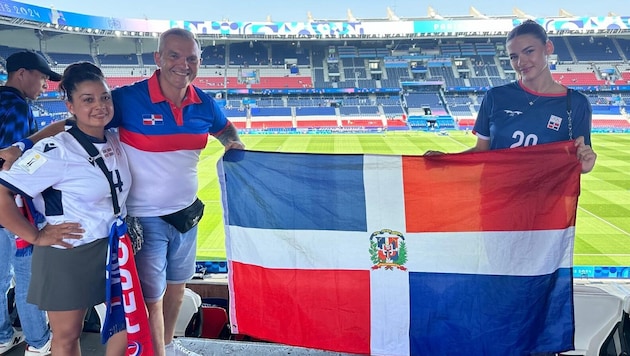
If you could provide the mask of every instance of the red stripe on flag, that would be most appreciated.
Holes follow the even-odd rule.
[[[232,285],[233,305],[238,314],[238,333],[265,340],[272,340],[283,344],[322,349],[330,349],[331,345],[335,345],[335,349],[344,352],[370,354],[370,271],[332,270],[297,270],[265,268],[236,262],[232,262]]]
[[[576,152],[572,142],[567,141],[558,143],[477,153],[420,157],[403,157],[403,175],[407,232],[519,231],[561,229],[574,226],[581,167],[576,157]],[[572,171],[571,180],[567,181],[561,178],[567,170]],[[546,169],[542,173],[540,165],[545,165]],[[462,216],[453,220],[453,215]]]

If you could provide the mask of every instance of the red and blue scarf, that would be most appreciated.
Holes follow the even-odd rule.
[[[106,315],[101,333],[102,343],[105,344],[109,338],[116,333],[126,329],[128,341],[127,355],[153,355],[153,349],[148,319],[148,315],[141,288],[132,251],[131,242],[127,233],[127,225],[122,219],[118,218],[111,228],[109,237],[109,245],[106,271]]]

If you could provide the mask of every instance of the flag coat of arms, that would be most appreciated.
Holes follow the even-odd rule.
[[[224,214],[230,297],[230,319],[233,332],[284,344],[350,353],[378,355],[522,355],[573,349],[572,255],[581,168],[572,141],[528,147],[477,153],[417,156],[279,153],[229,150],[218,164]]]

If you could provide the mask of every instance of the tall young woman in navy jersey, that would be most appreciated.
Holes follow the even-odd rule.
[[[474,152],[521,147],[570,140],[574,140],[582,174],[592,170],[597,158],[591,147],[591,130],[592,110],[587,97],[554,81],[548,63],[548,57],[553,53],[554,47],[543,27],[533,21],[525,21],[510,32],[506,41],[506,48],[513,68],[518,76],[518,80],[509,84],[491,88],[484,96],[473,130],[477,137],[476,145],[465,151]],[[479,189],[481,198],[479,202],[479,222],[481,231],[488,234],[495,233],[492,222],[505,215],[500,214],[504,203],[494,183],[503,177],[493,174],[488,175],[482,166],[479,184],[469,189]],[[506,242],[503,248],[485,248],[498,240],[482,239],[477,252],[480,264],[493,271],[507,271],[516,266],[535,262],[528,260],[511,259],[511,256],[520,256],[520,251],[512,250],[512,246]],[[531,341],[522,340],[528,354],[538,356],[555,355],[563,350],[549,350],[550,346],[544,346],[544,341],[532,337]],[[513,222],[520,222],[519,226],[534,225],[527,206],[523,206],[521,211],[507,218]],[[484,315],[503,314],[511,306],[504,306],[483,310]],[[466,305],[485,305],[477,300],[485,297],[472,295],[466,301]],[[461,282],[456,288],[463,294],[476,287]],[[570,281],[570,275],[555,273],[555,278]],[[486,325],[487,330],[499,330],[502,325]],[[485,354],[498,354],[490,344]],[[573,331],[556,328],[557,334]],[[436,151],[428,151],[426,155],[442,154]],[[530,319],[522,322],[529,322],[539,316],[532,315]],[[566,345],[558,345],[553,348],[570,348]],[[542,297],[534,303],[546,303]],[[500,320],[500,318],[488,317],[488,320]],[[554,286],[548,283],[550,293]],[[514,307],[529,308],[522,304]]]
[[[511,148],[575,139],[578,158],[582,165],[582,172],[587,173],[593,169],[597,157],[592,149],[590,137],[592,111],[589,101],[585,96],[554,81],[547,60],[554,50],[554,46],[543,27],[534,21],[528,20],[517,26],[509,33],[506,42],[506,47],[512,66],[519,78],[516,82],[490,89],[484,96],[473,131],[477,137],[477,144],[467,152],[476,152],[494,149]],[[435,151],[427,151],[428,155],[440,153]]]

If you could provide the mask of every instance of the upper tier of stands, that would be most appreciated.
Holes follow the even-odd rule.
[[[514,72],[505,53],[505,45],[502,39],[471,39],[422,39],[391,41],[348,41],[326,42],[310,41],[300,44],[294,41],[246,41],[206,46],[202,51],[203,67],[195,84],[206,89],[232,88],[237,89],[247,88],[260,89],[271,88],[398,88],[403,82],[420,80],[442,81],[447,88],[464,86],[483,87],[499,85],[514,79]],[[630,79],[628,60],[630,53],[630,40],[616,37],[592,36],[550,37],[554,43],[557,64],[552,66],[555,79],[567,85],[580,85],[627,84]],[[69,63],[80,61],[91,61],[106,69],[106,73],[111,79],[113,86],[125,85],[151,74],[155,67],[152,53],[121,53],[99,54],[62,52],[48,46],[48,51],[42,53],[62,71]],[[0,46],[0,65],[9,54],[25,48]]]
[[[308,41],[245,41],[203,47],[203,62],[194,84],[203,89],[220,92],[230,89],[258,89],[262,95],[233,95],[223,102],[225,113],[244,127],[268,127],[268,121],[283,121],[282,127],[304,127],[305,118],[311,124],[321,121],[323,126],[355,125],[365,126],[369,123],[382,122],[381,126],[395,126],[405,118],[414,116],[453,117],[464,122],[475,117],[484,91],[491,87],[513,81],[515,77],[502,39],[423,39],[387,41],[365,41],[361,40],[328,42]],[[630,84],[630,40],[614,37],[579,36],[575,37],[551,37],[556,49],[551,65],[553,78],[564,85],[582,87]],[[104,54],[66,53],[50,46],[43,53],[60,73],[68,64],[78,61],[90,61],[101,66],[112,89],[148,78],[156,68],[152,53],[116,53]],[[625,115],[627,95],[600,92],[589,95],[595,113]],[[315,91],[311,94],[279,95],[264,91],[276,89],[324,89],[328,88],[354,88],[350,94],[325,94]],[[58,101],[40,101],[43,113],[65,112],[65,106]],[[0,46],[0,65],[9,54],[24,48]],[[432,90],[424,93],[408,83],[433,82]],[[401,95],[384,94],[368,90],[364,93],[363,88],[378,88],[396,89]],[[50,82],[49,91],[57,90],[57,83]],[[475,88],[464,92],[456,88]],[[451,123],[441,122],[447,128]],[[615,127],[622,123],[615,121]]]

